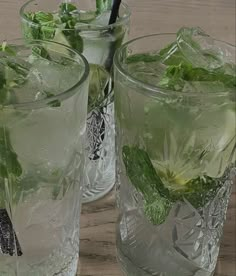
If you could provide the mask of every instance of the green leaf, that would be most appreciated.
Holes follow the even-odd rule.
[[[104,90],[109,80],[110,76],[108,72],[101,66],[94,64],[90,64],[89,86],[88,106],[88,112],[89,112],[93,109],[98,107],[103,101],[105,95]]]
[[[8,94],[8,90],[4,87],[2,88],[0,88],[0,105],[1,105],[5,104]]]
[[[159,194],[154,194],[152,197],[156,199],[146,201],[146,199],[144,203],[144,212],[146,216],[152,224],[157,225],[159,225],[165,222],[166,218],[167,218],[172,207],[172,202],[167,199],[159,196]]]
[[[178,65],[171,65],[167,67],[163,76],[158,85],[165,88],[172,89],[176,91],[182,91],[186,83],[195,82],[209,82],[213,83],[215,82],[222,83],[226,89],[229,88],[236,88],[236,76],[229,75],[225,73],[224,67],[222,67],[209,71],[203,68],[194,68],[191,64],[181,63]]]
[[[24,22],[24,32],[25,36],[29,39],[51,39],[54,37],[56,24],[55,22],[52,14],[39,11],[40,12],[30,13],[25,13],[25,16],[32,22],[36,24],[31,24],[27,22]]]
[[[12,174],[17,177],[21,175],[22,173],[22,169],[20,164],[17,158],[17,156],[12,147],[10,139],[10,135],[9,130],[5,127],[0,127],[0,163],[2,168],[1,172],[5,174],[3,175],[2,176],[0,172],[0,177],[6,177],[5,172],[7,172],[7,175]]]
[[[5,86],[6,82],[4,68],[5,67],[0,64],[0,89],[1,89]]]
[[[165,187],[161,179],[158,175],[147,153],[143,150],[137,147],[123,146],[123,160],[126,170],[127,175],[134,186],[138,191],[142,193],[144,200],[144,212],[151,223],[158,225],[165,221],[172,207],[175,202],[187,200],[192,206],[198,209],[204,207],[209,201],[213,200],[216,194],[223,184],[219,179],[210,177],[205,175],[189,181],[184,185],[180,185],[176,184],[176,190]]]
[[[27,39],[32,40],[53,40],[54,36],[55,36],[55,32],[57,25],[52,14],[39,11],[34,13],[32,12],[26,13],[24,14],[28,19],[31,22],[35,24],[32,24],[26,21],[23,22],[23,25],[24,35]],[[50,60],[50,56],[49,54],[44,47],[40,46],[34,47],[33,48],[33,53],[42,57]]]
[[[169,197],[169,192],[162,182],[159,176],[158,176],[146,151],[137,147],[123,146],[123,161],[125,165],[127,173],[131,181],[135,187],[139,189],[142,193],[148,197],[152,196],[156,190],[161,196],[165,197]]]
[[[8,60],[6,63],[8,67],[9,67],[17,73],[18,75],[23,77],[23,78],[27,77],[27,76],[29,72],[29,68],[27,68],[21,64],[16,62],[17,61],[12,61]]]
[[[6,102],[8,98],[8,96],[11,96],[10,92],[13,87],[18,87],[23,84],[27,80],[27,76],[29,72],[29,68],[27,68],[22,64],[21,64],[14,59],[8,56],[4,56],[0,61],[0,104],[6,104]],[[16,52],[9,45],[7,49],[11,51],[11,55]],[[6,45],[5,45],[2,50],[6,50]]]
[[[56,99],[57,100],[54,100],[50,102],[49,103],[48,105],[52,107],[60,107],[61,106],[61,102],[60,101]],[[46,96],[46,98],[50,98],[56,96],[52,93],[47,91],[44,91],[44,93]]]
[[[37,12],[33,14],[31,15],[33,15],[32,20],[33,22],[43,24],[41,25],[45,24],[43,23],[48,24],[48,22],[52,22],[54,19],[52,14],[50,13],[40,11],[38,12]]]
[[[184,73],[184,69],[182,66],[182,64],[181,64],[177,66],[174,65],[170,66],[168,66],[162,78],[159,82],[158,85],[165,88],[171,89],[175,91],[182,91],[184,87],[185,83],[184,79],[183,78]]]
[[[141,192],[144,198],[144,211],[151,223],[156,224],[160,224],[164,222],[168,215],[172,205],[169,199],[169,192],[167,188],[165,188],[160,178],[157,174],[154,168],[148,155],[144,150],[135,147],[123,146],[123,160],[126,170],[127,175],[132,183],[139,192]]]
[[[210,177],[206,175],[203,176],[195,178],[186,183],[182,189],[173,191],[170,191],[170,196],[173,201],[182,200],[186,199],[188,201],[197,209],[203,207],[209,202],[214,199],[218,190],[220,189],[223,183],[219,179]]]
[[[135,54],[128,57],[127,56],[126,62],[127,64],[139,62],[145,62],[143,63],[152,62],[157,62],[161,60],[161,56],[158,54],[148,54],[150,53],[146,54],[144,53],[142,54]]]
[[[76,50],[80,53],[84,52],[83,51],[83,40],[81,36],[79,35],[79,31],[74,29],[70,30],[67,30],[63,31],[63,33],[65,36],[65,37],[72,48]]]
[[[15,50],[10,46],[8,45],[6,41],[5,40],[2,44],[1,46],[0,44],[0,52],[4,52],[8,54],[9,55],[15,56],[16,54]]]
[[[62,3],[60,6],[60,11],[59,11],[61,23],[65,23],[65,28],[69,29],[73,29],[78,20],[73,16],[73,12],[77,11],[77,7],[69,3]]]
[[[61,3],[60,7],[59,5],[60,9],[60,13],[63,14],[67,14],[77,10],[77,7],[74,5],[70,3]]]
[[[17,178],[21,176],[22,172],[22,168],[20,163],[19,163],[17,155],[14,150],[11,144],[9,130],[5,127],[0,127],[0,191],[1,189],[0,196],[0,208],[3,208],[5,203],[4,194],[5,187],[4,182],[5,184],[5,179],[8,179],[11,184],[12,186],[13,184],[14,189],[17,189]]]
[[[60,6],[60,18],[61,22],[65,24],[65,29],[67,29],[68,30],[63,30],[63,33],[70,46],[81,53],[83,52],[83,40],[79,34],[79,31],[75,29],[75,26],[78,21],[78,15],[76,16],[72,13],[76,11],[77,11],[77,7],[71,4],[67,3],[62,3]]]
[[[96,4],[97,14],[100,14],[106,11],[111,10],[112,6],[112,0],[96,0]]]

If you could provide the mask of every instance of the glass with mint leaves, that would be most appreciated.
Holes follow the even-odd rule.
[[[119,13],[115,23],[113,19],[112,11],[114,11],[112,0],[81,0],[77,1],[37,0],[31,0],[22,7],[21,12],[22,24],[24,36],[29,39],[42,39],[55,41],[69,46],[83,54],[90,64],[90,77],[88,107],[86,148],[87,150],[85,181],[83,197],[83,202],[89,202],[98,199],[106,194],[113,188],[115,181],[115,149],[113,87],[113,83],[111,77],[114,53],[118,47],[120,47],[128,32],[130,13],[128,7],[124,4],[120,4]],[[42,55],[48,55],[44,51]]]
[[[117,237],[118,257],[125,275],[146,276],[150,275],[181,276],[212,276],[216,265],[227,207],[236,170],[236,83],[235,46],[213,39],[199,28],[187,28],[183,27],[175,34],[163,34],[141,37],[129,42],[120,48],[114,58],[115,76],[115,114],[117,133],[117,181],[119,216],[117,227]]]
[[[76,275],[79,246],[79,221],[85,158],[84,142],[86,134],[87,107],[89,74],[89,65],[85,58],[70,48],[53,42],[37,41],[26,43],[22,40],[16,40],[8,43],[4,41],[0,46],[0,275],[14,276],[65,275]],[[47,58],[42,57],[41,52],[47,53]]]

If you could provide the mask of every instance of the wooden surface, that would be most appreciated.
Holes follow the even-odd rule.
[[[235,0],[131,0],[125,1],[130,5],[132,12],[132,19],[130,37],[153,33],[166,32],[173,32],[182,26],[199,26],[215,37],[235,44]],[[117,263],[115,255],[115,229],[116,213],[114,205],[114,191],[101,200],[84,206],[81,221],[80,268],[79,276],[122,276]],[[235,223],[236,213],[236,195],[235,188],[228,211],[227,220],[224,230],[224,234],[217,269],[215,276],[236,276],[236,227]],[[20,37],[19,17],[18,13],[19,7],[26,1],[20,0],[0,0],[0,40]]]

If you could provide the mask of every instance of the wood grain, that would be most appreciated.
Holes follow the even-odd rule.
[[[154,33],[167,32],[175,32],[180,26],[199,26],[215,37],[235,44],[235,0],[134,0],[127,0],[132,12],[132,16],[130,36],[131,38],[142,35]],[[115,205],[114,192],[112,192],[101,200],[90,204],[84,205],[81,220],[80,262],[78,275],[83,276],[120,276],[122,275],[116,260],[115,237],[115,224],[117,216],[115,209]],[[236,276],[236,226],[235,222],[236,214],[236,194],[234,189],[228,211],[220,253],[216,272],[215,276]],[[20,0],[0,0],[0,40],[21,37],[20,28],[19,8],[26,1]]]
[[[78,275],[81,276],[121,276],[122,274],[116,261],[115,254],[115,228],[117,213],[115,210],[115,203],[114,191],[113,191],[103,199],[90,204],[84,205],[81,220],[81,232],[80,255],[80,264]],[[236,276],[236,238],[235,234],[236,228],[235,220],[236,216],[236,197],[235,186],[232,195],[227,214],[227,220],[224,229],[224,234],[223,238],[215,276]]]

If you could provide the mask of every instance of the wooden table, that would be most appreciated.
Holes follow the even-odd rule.
[[[126,0],[132,11],[132,19],[130,37],[133,37],[150,33],[169,32],[173,32],[182,26],[199,26],[215,37],[235,44],[235,0],[130,0]],[[117,263],[115,255],[115,223],[117,215],[115,210],[114,197],[114,192],[112,192],[101,200],[90,204],[84,205],[81,221],[80,270],[79,276],[122,276]],[[229,207],[219,259],[215,276],[236,276],[236,227],[235,223],[236,213],[236,189],[234,189]],[[25,1],[21,0],[0,0],[0,40],[15,38],[20,36],[20,32],[18,12],[19,8]]]

